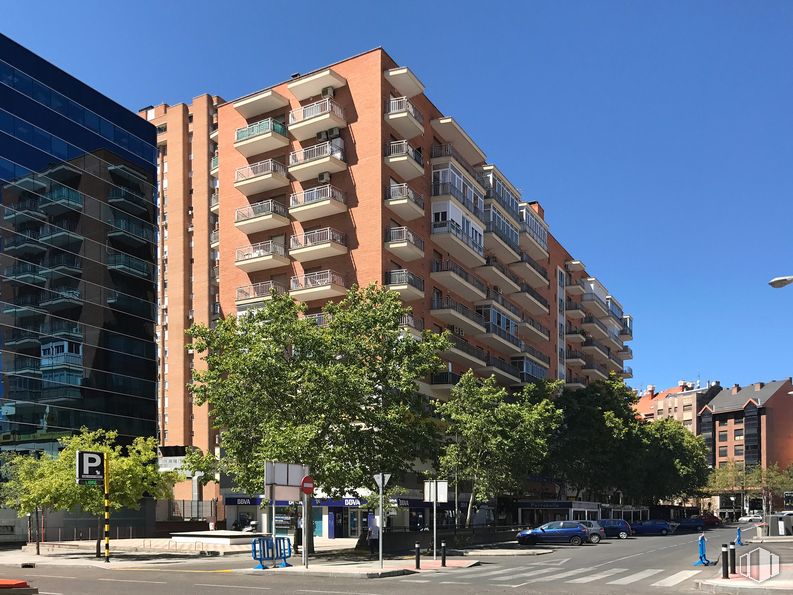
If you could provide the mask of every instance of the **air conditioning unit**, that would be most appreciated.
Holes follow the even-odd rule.
[[[327,131],[319,131],[316,136],[318,141],[327,141],[329,136]]]
[[[321,93],[323,98],[324,97],[333,98],[334,96],[335,91],[333,87],[329,86],[322,89]]]
[[[327,134],[328,138],[332,139],[337,138],[340,136],[340,129],[337,127],[333,127],[327,131]]]
[[[325,184],[330,183],[331,178],[331,174],[328,172],[321,172],[317,177],[317,181],[321,184]]]

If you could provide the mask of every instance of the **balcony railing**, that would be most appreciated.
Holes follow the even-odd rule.
[[[421,124],[423,124],[423,117],[421,113],[407,97],[401,97],[397,98],[392,98],[386,102],[386,114],[393,114],[405,112],[411,115],[415,120]]]
[[[146,204],[146,200],[143,194],[128,188],[112,187],[109,192],[108,198],[112,200],[124,200],[139,204]]]
[[[449,220],[447,221],[433,222],[432,229],[432,234],[443,234],[448,233],[453,235],[465,243],[469,247],[482,257],[484,254],[484,248],[482,243],[476,241],[470,236],[464,233],[460,225],[455,220]]]
[[[40,367],[40,361],[38,358],[27,356],[21,356],[17,355],[14,359],[14,371],[33,370],[38,370]]]
[[[522,230],[529,234],[543,249],[547,251],[547,230],[531,209],[527,207],[528,208],[523,209],[522,226]]]
[[[520,248],[518,240],[510,237],[503,229],[493,222],[491,221],[486,223],[485,231],[488,233],[494,233],[498,237],[517,253],[520,253]]]
[[[581,304],[576,302],[570,301],[566,301],[565,304],[565,310],[582,310],[582,308]]]
[[[285,126],[281,123],[271,118],[268,118],[235,130],[235,142],[240,142],[258,136],[270,133],[275,132],[283,136],[287,136],[287,131]]]
[[[406,326],[414,329],[420,331],[424,329],[424,323],[423,319],[414,317],[410,314],[404,314],[400,319],[400,326]]]
[[[570,335],[575,334],[579,334],[583,335],[584,333],[581,329],[573,325],[567,325],[565,329],[565,334]]]
[[[601,297],[594,293],[589,292],[582,295],[582,302],[590,302],[597,303],[602,306],[604,310],[608,311],[608,307],[605,301]]]
[[[491,356],[487,356],[486,360],[486,366],[496,368],[519,379],[521,375],[520,370],[512,364],[498,358]]]
[[[219,159],[218,155],[214,155],[211,157],[210,164],[210,169],[213,170],[218,168],[219,166]]]
[[[214,244],[219,242],[219,231],[220,230],[216,229],[210,232],[210,234],[209,238],[210,244]]]
[[[210,208],[214,207],[219,205],[219,193],[215,192],[211,194],[210,199]]]
[[[452,372],[444,372],[442,373],[431,374],[430,384],[434,385],[456,385],[461,378],[459,374]]]
[[[509,214],[518,222],[522,222],[519,207],[517,202],[514,198],[506,197],[494,187],[487,176],[483,176],[478,178],[480,181],[488,190],[486,198],[493,199]]]
[[[549,329],[532,318],[528,316],[523,317],[524,322],[541,333],[550,337],[550,331]]]
[[[328,157],[334,157],[344,161],[344,144],[342,138],[338,138],[324,142],[302,149],[290,153],[289,158],[289,165],[293,166]]]
[[[575,376],[568,376],[565,381],[566,384],[574,384],[587,385],[587,383],[586,379],[581,377]]]
[[[344,109],[331,98],[325,98],[317,102],[300,107],[290,112],[288,118],[289,125],[297,124],[306,120],[326,114],[332,113],[344,120]]]
[[[520,252],[520,262],[528,264],[529,266],[544,278],[548,281],[548,273],[547,269],[538,264],[534,259],[524,252]]]
[[[275,281],[266,281],[249,285],[238,287],[236,290],[236,300],[240,301],[249,299],[270,297],[272,294],[272,290],[274,290],[278,293],[285,293],[286,289],[283,285]]]
[[[154,231],[150,226],[125,218],[115,218],[113,221],[113,226],[118,229],[130,233],[130,234],[150,242],[152,242],[154,238]]]
[[[284,165],[271,159],[267,159],[250,165],[239,168],[235,171],[235,182],[241,181],[262,175],[273,174],[287,175],[287,171]]]
[[[323,312],[318,313],[308,314],[304,315],[304,317],[307,320],[321,327],[326,326],[329,320],[330,320],[330,316]]]
[[[454,334],[449,334],[448,338],[449,338],[452,348],[456,349],[481,360],[486,360],[487,356],[486,351],[471,344]]]
[[[480,205],[471,198],[465,195],[464,191],[453,183],[444,182],[442,183],[434,183],[432,186],[432,196],[443,196],[448,195],[452,196],[465,207],[474,215],[481,220],[483,220],[484,212]]]
[[[81,269],[82,265],[81,259],[78,255],[61,253],[50,256],[47,260],[47,268],[54,268],[63,266],[75,269]]]
[[[431,157],[433,158],[452,157],[466,170],[469,175],[478,180],[480,177],[480,173],[476,171],[460,153],[456,150],[452,144],[436,144],[431,147]]]
[[[6,249],[19,246],[24,244],[34,242],[39,239],[39,232],[34,230],[26,230],[17,232],[19,234],[6,239],[5,238],[4,245]],[[42,249],[46,248],[43,245]]]
[[[585,359],[585,355],[581,352],[573,350],[568,349],[565,355],[567,360],[576,359],[584,360]]]
[[[596,340],[591,338],[587,338],[583,343],[583,347],[594,347],[598,349],[602,352],[608,357],[610,357],[611,353],[610,349],[602,343]]]
[[[390,200],[407,199],[413,202],[422,209],[424,208],[424,200],[423,196],[415,192],[406,184],[400,184],[398,185],[391,185],[386,189],[385,200]]]
[[[127,254],[119,253],[112,253],[108,255],[107,266],[122,267],[127,268],[147,278],[151,278],[153,274],[154,266],[145,261]]]
[[[406,155],[412,158],[417,163],[423,167],[423,157],[420,151],[412,146],[405,139],[400,141],[392,141],[386,145],[386,156],[401,156]]]
[[[455,262],[450,260],[441,261],[437,260],[433,260],[432,265],[432,272],[452,272],[483,293],[487,293],[487,288],[485,284],[477,278],[471,275]]]
[[[41,201],[42,206],[45,206],[50,203],[59,202],[65,202],[71,206],[82,207],[84,203],[84,196],[79,192],[69,187],[60,185],[52,188]]]
[[[286,249],[281,245],[270,240],[258,243],[236,249],[235,256],[235,261],[239,262],[242,261],[255,258],[275,255],[286,256]]]
[[[522,312],[519,308],[508,302],[502,294],[492,289],[488,288],[486,295],[486,299],[494,301],[499,304],[510,312],[518,318],[522,318]]]
[[[299,192],[291,194],[290,199],[290,207],[297,207],[317,202],[328,200],[334,200],[344,204],[346,199],[344,193],[339,189],[329,184],[327,184]]]
[[[270,199],[251,204],[243,207],[237,208],[235,212],[235,222],[241,222],[258,217],[270,215],[279,215],[284,217],[288,216],[287,208],[282,204]]]
[[[513,282],[519,284],[520,282],[516,275],[508,269],[499,261],[493,256],[485,256],[485,266],[493,267],[496,269]]]
[[[528,294],[546,308],[549,308],[549,304],[547,300],[542,296],[534,289],[525,283],[521,285],[521,291],[522,291]]]
[[[599,328],[603,333],[609,333],[609,331],[605,325],[596,318],[590,315],[586,315],[581,321],[581,324],[593,324]]]
[[[494,334],[514,345],[522,350],[525,350],[525,345],[523,341],[516,336],[508,332],[504,329],[492,323],[486,323],[486,334]]]
[[[596,370],[607,376],[608,376],[609,372],[608,368],[602,364],[597,364],[592,361],[588,359],[585,359],[584,369],[592,370]]]
[[[31,263],[19,263],[6,267],[4,272],[5,276],[12,278],[17,276],[26,275],[41,275],[42,267]]]
[[[346,238],[345,234],[333,228],[329,227],[291,236],[290,241],[290,250],[331,242],[346,246]]]
[[[409,285],[423,292],[424,290],[424,280],[418,276],[405,269],[398,269],[385,272],[385,285]]]
[[[340,274],[331,270],[327,270],[301,275],[293,276],[290,281],[290,290],[296,290],[315,287],[319,287],[327,285],[334,284],[346,287],[344,277]]]
[[[81,294],[79,290],[64,286],[61,286],[50,289],[50,295],[45,296],[42,300],[42,302],[52,301],[60,299],[81,299]]]
[[[386,242],[405,242],[409,243],[423,251],[424,249],[424,241],[410,230],[406,227],[391,227],[386,230]]]
[[[472,321],[482,326],[486,326],[486,322],[482,316],[469,308],[459,303],[453,299],[447,296],[442,298],[434,298],[432,301],[431,309],[434,310],[448,309],[453,310]]]

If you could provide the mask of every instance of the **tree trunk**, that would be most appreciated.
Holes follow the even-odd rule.
[[[473,508],[474,494],[475,481],[475,477],[472,482],[471,491],[469,498],[468,506],[466,516],[466,529],[471,527]]]

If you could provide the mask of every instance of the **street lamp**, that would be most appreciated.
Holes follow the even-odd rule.
[[[780,288],[784,287],[793,283],[793,274],[788,276],[782,276],[773,278],[769,281],[769,285],[774,288]]]

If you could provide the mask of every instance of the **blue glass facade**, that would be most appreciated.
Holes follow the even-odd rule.
[[[84,427],[116,429],[126,442],[139,435],[156,435],[156,348],[154,339],[156,307],[156,132],[154,126],[0,34],[0,294],[0,450],[53,450],[56,438]]]

